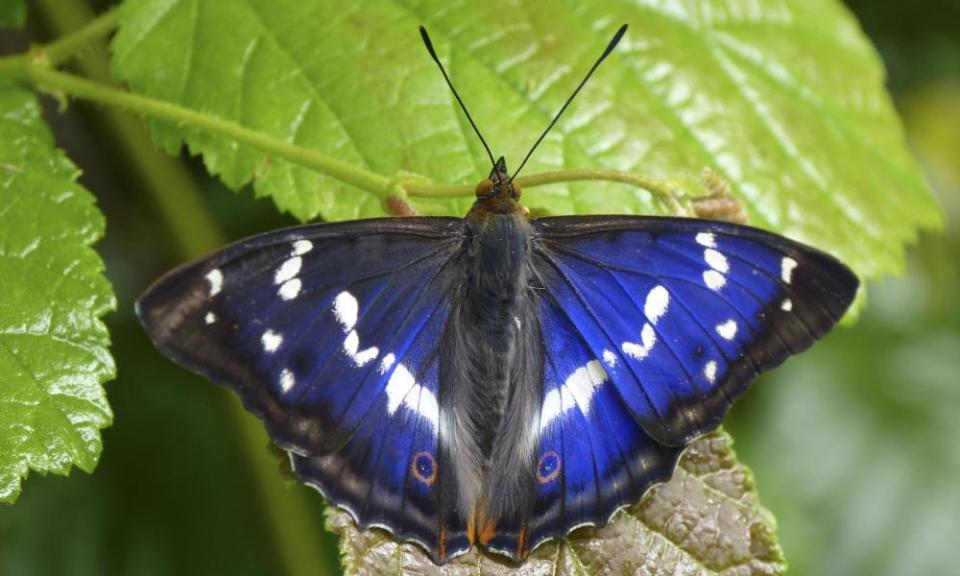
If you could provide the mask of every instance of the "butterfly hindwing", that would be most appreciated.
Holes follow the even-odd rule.
[[[651,438],[629,413],[609,379],[603,363],[592,351],[583,335],[564,313],[559,302],[545,291],[538,300],[538,316],[544,343],[543,362],[543,384],[537,428],[539,441],[535,459],[535,478],[524,507],[518,507],[518,514],[501,519],[497,526],[497,535],[487,544],[490,548],[515,558],[522,558],[544,541],[563,536],[576,527],[587,525],[602,525],[620,508],[637,502],[649,487],[670,477],[682,448],[662,446]]]
[[[850,270],[829,255],[761,230],[718,222],[689,219],[642,217],[559,217],[534,221],[534,265],[543,285],[602,366],[626,408],[649,435],[666,446],[684,446],[698,436],[715,428],[731,405],[757,375],[810,346],[840,319],[856,293],[858,282]]]
[[[138,302],[139,317],[159,349],[181,365],[235,391],[249,410],[263,419],[273,441],[290,452],[293,470],[303,481],[320,489],[332,502],[349,510],[361,526],[386,526],[402,538],[418,541],[438,557],[468,548],[463,521],[439,514],[457,494],[441,495],[436,488],[444,463],[439,461],[439,345],[448,314],[464,237],[462,219],[409,218],[307,226],[259,236],[236,244],[176,270],[159,280]]]

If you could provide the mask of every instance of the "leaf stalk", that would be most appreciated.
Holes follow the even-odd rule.
[[[386,208],[395,205],[397,199],[443,199],[473,197],[475,188],[474,184],[460,185],[433,184],[420,177],[389,177],[358,167],[210,114],[56,70],[52,67],[68,59],[84,46],[110,32],[116,26],[117,12],[111,9],[78,31],[50,44],[39,51],[42,57],[28,57],[22,54],[0,58],[0,74],[55,95],[65,94],[133,112],[152,119],[170,122],[181,127],[210,133],[256,149],[276,159],[281,159],[328,176],[377,196]],[[517,178],[519,186],[529,188],[550,184],[580,181],[609,181],[623,183],[646,190],[672,214],[690,214],[677,191],[681,189],[669,180],[650,179],[637,173],[613,170],[572,169],[547,172]]]

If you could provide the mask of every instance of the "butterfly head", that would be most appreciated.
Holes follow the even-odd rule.
[[[478,183],[475,190],[476,200],[469,219],[472,215],[475,220],[484,220],[489,216],[497,214],[520,214],[525,217],[529,214],[528,210],[519,204],[518,200],[521,195],[521,188],[511,180],[503,157],[499,158],[492,169],[488,178]]]
[[[506,167],[504,158],[501,156],[492,169],[488,178],[477,184],[476,191],[476,196],[478,200],[486,199],[503,200],[517,200],[521,195],[521,188],[512,181]]]

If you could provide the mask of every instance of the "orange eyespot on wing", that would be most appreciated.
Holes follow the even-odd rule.
[[[437,476],[437,465],[433,455],[426,451],[422,451],[415,454],[411,462],[411,473],[417,480],[428,487],[432,486]]]
[[[562,462],[559,453],[554,450],[550,450],[542,455],[537,465],[537,478],[540,484],[547,484],[557,479],[561,471]]]

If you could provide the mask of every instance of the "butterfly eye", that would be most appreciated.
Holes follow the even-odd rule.
[[[485,179],[478,184],[475,190],[475,194],[477,198],[482,199],[492,198],[495,193],[495,186],[493,181],[489,179]]]

